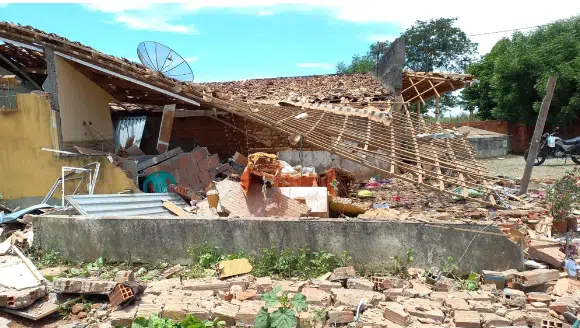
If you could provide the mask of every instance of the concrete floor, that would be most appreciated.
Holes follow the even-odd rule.
[[[500,175],[518,179],[522,177],[525,167],[525,162],[523,156],[519,155],[509,155],[502,159],[495,158],[493,159],[480,159],[479,161],[485,166],[486,166],[492,176],[496,176]],[[572,160],[568,160],[565,165],[564,160],[558,159],[548,159],[540,166],[533,167],[532,178],[541,179],[556,179],[562,177],[566,171],[573,169],[576,166]]]

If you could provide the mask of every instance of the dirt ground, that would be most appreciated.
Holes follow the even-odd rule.
[[[483,159],[479,160],[489,171],[490,175],[495,176],[505,176],[516,179],[520,179],[522,177],[525,167],[525,162],[523,156],[519,155],[510,155],[502,159],[497,158],[493,159]],[[559,159],[548,159],[540,166],[533,167],[532,176],[533,179],[554,179],[562,177],[566,171],[571,169],[576,165],[570,160],[566,161]]]

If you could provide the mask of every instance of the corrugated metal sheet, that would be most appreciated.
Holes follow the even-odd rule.
[[[139,147],[141,141],[145,125],[146,120],[146,116],[140,116],[138,117],[128,117],[119,119],[116,126],[114,138],[115,142],[115,146],[116,150],[125,145],[127,140],[134,135],[135,138],[133,143]]]
[[[175,216],[162,206],[164,201],[171,201],[178,206],[187,206],[186,202],[178,195],[174,193],[141,193],[137,194],[109,194],[87,195],[75,195],[65,196],[65,198],[81,215],[101,216]]]

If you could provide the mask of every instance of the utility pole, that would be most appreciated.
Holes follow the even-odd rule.
[[[556,76],[550,76],[546,88],[546,94],[543,100],[538,118],[536,123],[534,132],[528,153],[528,156],[524,173],[522,179],[521,179],[519,195],[527,193],[529,183],[536,158],[538,153],[538,149],[540,141],[545,124],[550,104],[552,99],[555,86],[557,80]]]

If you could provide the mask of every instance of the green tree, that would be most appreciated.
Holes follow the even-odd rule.
[[[343,74],[364,73],[370,72],[374,67],[376,62],[388,47],[391,43],[387,41],[382,42],[378,42],[370,46],[370,47],[366,54],[362,55],[356,54],[352,57],[351,62],[348,66],[343,62],[339,62],[337,65],[337,73]]]
[[[428,72],[435,71],[464,72],[469,63],[473,60],[474,55],[477,49],[477,44],[472,42],[466,34],[459,28],[454,25],[458,18],[440,18],[427,21],[418,21],[404,32],[406,57],[406,67],[414,71],[423,71]]]
[[[566,20],[559,21],[525,34],[516,32],[509,38],[502,39],[479,61],[470,65],[467,72],[476,75],[479,81],[478,85],[463,90],[462,95],[465,102],[477,109],[477,115],[483,119],[496,119],[514,121],[535,122],[545,90],[547,78],[551,75],[557,75],[558,79],[548,118],[549,122],[555,124],[567,122],[577,119],[580,112],[580,41],[580,15]]]
[[[415,71],[440,71],[463,72],[468,65],[472,61],[477,47],[462,30],[454,26],[457,18],[440,18],[427,21],[418,21],[401,35],[405,38],[406,68]],[[358,55],[353,56],[351,63],[347,65],[343,61],[337,64],[337,73],[364,73],[372,71],[377,61],[389,46],[390,42],[386,41],[372,44],[366,54],[362,56]],[[451,94],[447,94],[441,97],[440,106],[442,111],[449,108],[457,106],[459,100]],[[422,111],[434,106],[434,101],[430,100]]]

